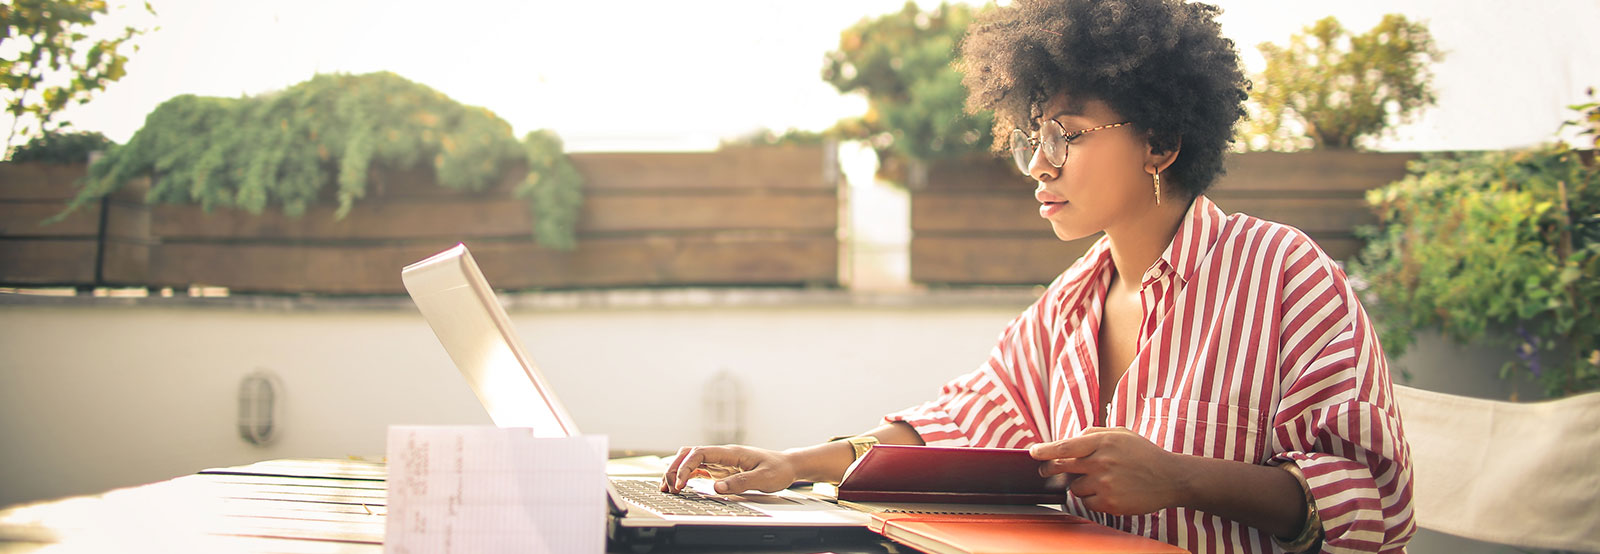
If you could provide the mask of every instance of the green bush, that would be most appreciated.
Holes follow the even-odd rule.
[[[1367,200],[1378,213],[1382,228],[1365,232],[1370,242],[1353,271],[1369,282],[1368,305],[1378,322],[1384,346],[1391,356],[1398,356],[1411,344],[1416,330],[1433,329],[1460,343],[1485,342],[1511,347],[1518,356],[1502,368],[1502,378],[1524,372],[1535,378],[1552,397],[1600,389],[1600,261],[1600,171],[1580,153],[1560,144],[1521,151],[1429,156],[1412,164],[1408,178],[1368,193]]]
[[[519,144],[507,123],[485,108],[463,106],[435,90],[386,71],[361,75],[325,74],[271,94],[237,98],[178,96],[157,107],[127,144],[111,150],[90,168],[86,184],[68,210],[110,192],[138,177],[151,177],[148,202],[195,203],[207,209],[224,205],[256,213],[273,204],[295,217],[316,201],[324,187],[335,186],[336,217],[343,217],[367,189],[369,171],[377,165],[397,169],[430,166],[441,187],[478,191],[493,185],[510,166],[526,163],[533,169],[518,195],[532,200],[541,244],[570,249],[576,206],[570,199],[578,196],[582,179],[566,162],[559,139],[544,131]]]
[[[829,134],[790,128],[780,133],[769,128],[761,128],[748,133],[719,141],[719,149],[734,147],[763,146],[786,146],[790,145],[811,146],[825,145],[829,139]]]
[[[50,132],[34,138],[12,152],[10,162],[28,162],[64,164],[86,163],[91,152],[99,151],[104,152],[115,146],[115,143],[99,132]]]
[[[523,140],[528,166],[528,175],[515,191],[516,196],[530,201],[535,223],[535,234],[541,243],[555,248],[570,249],[575,247],[575,229],[582,202],[582,178],[565,154],[562,141],[553,131],[540,130],[529,133]]]

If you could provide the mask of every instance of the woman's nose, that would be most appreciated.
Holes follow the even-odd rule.
[[[1059,177],[1061,168],[1054,166],[1047,158],[1044,152],[1044,148],[1036,148],[1030,161],[1029,172],[1030,176],[1041,182],[1051,181]]]

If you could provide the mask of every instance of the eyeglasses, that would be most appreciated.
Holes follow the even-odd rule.
[[[1052,119],[1044,123],[1039,130],[1040,138],[1033,138],[1021,129],[1014,129],[1011,134],[1010,148],[1018,168],[1024,175],[1031,175],[1030,168],[1035,153],[1035,149],[1042,146],[1047,161],[1057,168],[1063,167],[1067,158],[1070,144],[1082,135],[1095,131],[1128,125],[1132,122],[1126,122],[1104,125],[1068,133],[1058,121]]]

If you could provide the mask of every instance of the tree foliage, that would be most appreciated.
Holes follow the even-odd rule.
[[[827,54],[822,77],[842,93],[864,93],[869,109],[863,116],[840,121],[831,132],[841,138],[868,141],[879,154],[880,166],[889,174],[906,161],[956,158],[988,151],[992,114],[967,114],[964,108],[967,92],[953,63],[962,38],[976,13],[966,5],[941,5],[924,13],[911,1],[898,12],[861,21],[842,32],[838,49]]]
[[[1600,170],[1567,145],[1559,144],[1520,151],[1431,156],[1413,164],[1406,179],[1368,193],[1367,199],[1380,216],[1381,229],[1366,232],[1369,243],[1354,271],[1370,283],[1368,304],[1378,321],[1383,343],[1390,356],[1402,354],[1419,329],[1433,329],[1460,343],[1488,342],[1513,348],[1518,357],[1503,368],[1502,376],[1525,372],[1538,380],[1552,397],[1600,389],[1600,252]]]
[[[1562,128],[1570,127],[1577,127],[1579,136],[1588,136],[1591,148],[1600,148],[1600,101],[1595,101],[1595,88],[1590,87],[1585,91],[1591,102],[1568,106],[1568,109],[1578,112],[1578,118],[1563,123]]]
[[[17,136],[29,136],[35,131],[49,133],[69,124],[58,120],[58,113],[72,103],[85,103],[96,93],[125,76],[127,59],[124,48],[138,49],[130,41],[146,31],[129,26],[106,38],[96,38],[95,18],[108,12],[105,0],[12,0],[0,5],[0,53],[16,52],[15,59],[0,54],[0,92],[13,122],[5,144],[5,152],[9,153]],[[144,3],[145,11],[155,14],[149,3]]]
[[[1294,150],[1304,148],[1353,149],[1360,138],[1377,135],[1409,118],[1421,109],[1436,103],[1436,95],[1432,87],[1430,65],[1444,58],[1424,23],[1413,22],[1398,14],[1387,14],[1377,26],[1362,35],[1351,35],[1334,17],[1326,17],[1293,36],[1286,47],[1264,42],[1257,47],[1266,59],[1266,69],[1255,78],[1251,102],[1247,106],[1251,118],[1241,127],[1241,143],[1254,150]]]
[[[512,135],[510,125],[485,108],[460,105],[443,94],[387,71],[362,75],[324,74],[277,92],[252,97],[224,98],[181,95],[159,105],[127,144],[111,150],[90,168],[86,183],[68,210],[111,192],[131,180],[148,176],[151,180],[147,201],[233,207],[258,214],[269,205],[279,205],[287,215],[298,216],[319,198],[324,187],[332,187],[340,218],[366,193],[370,168],[378,166],[400,169],[430,166],[439,185],[454,189],[481,190],[493,185],[512,164],[526,164],[531,171],[517,194],[531,200],[542,244],[570,248],[582,179],[566,160],[559,139],[549,132],[534,132],[521,144]]]

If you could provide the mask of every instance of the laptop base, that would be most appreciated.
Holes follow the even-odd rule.
[[[669,551],[679,548],[728,547],[788,548],[816,545],[865,546],[881,543],[882,537],[863,528],[752,527],[735,529],[723,526],[676,525],[669,527],[623,527],[614,519],[608,522],[608,551],[619,551],[624,548],[642,554],[658,548]]]

